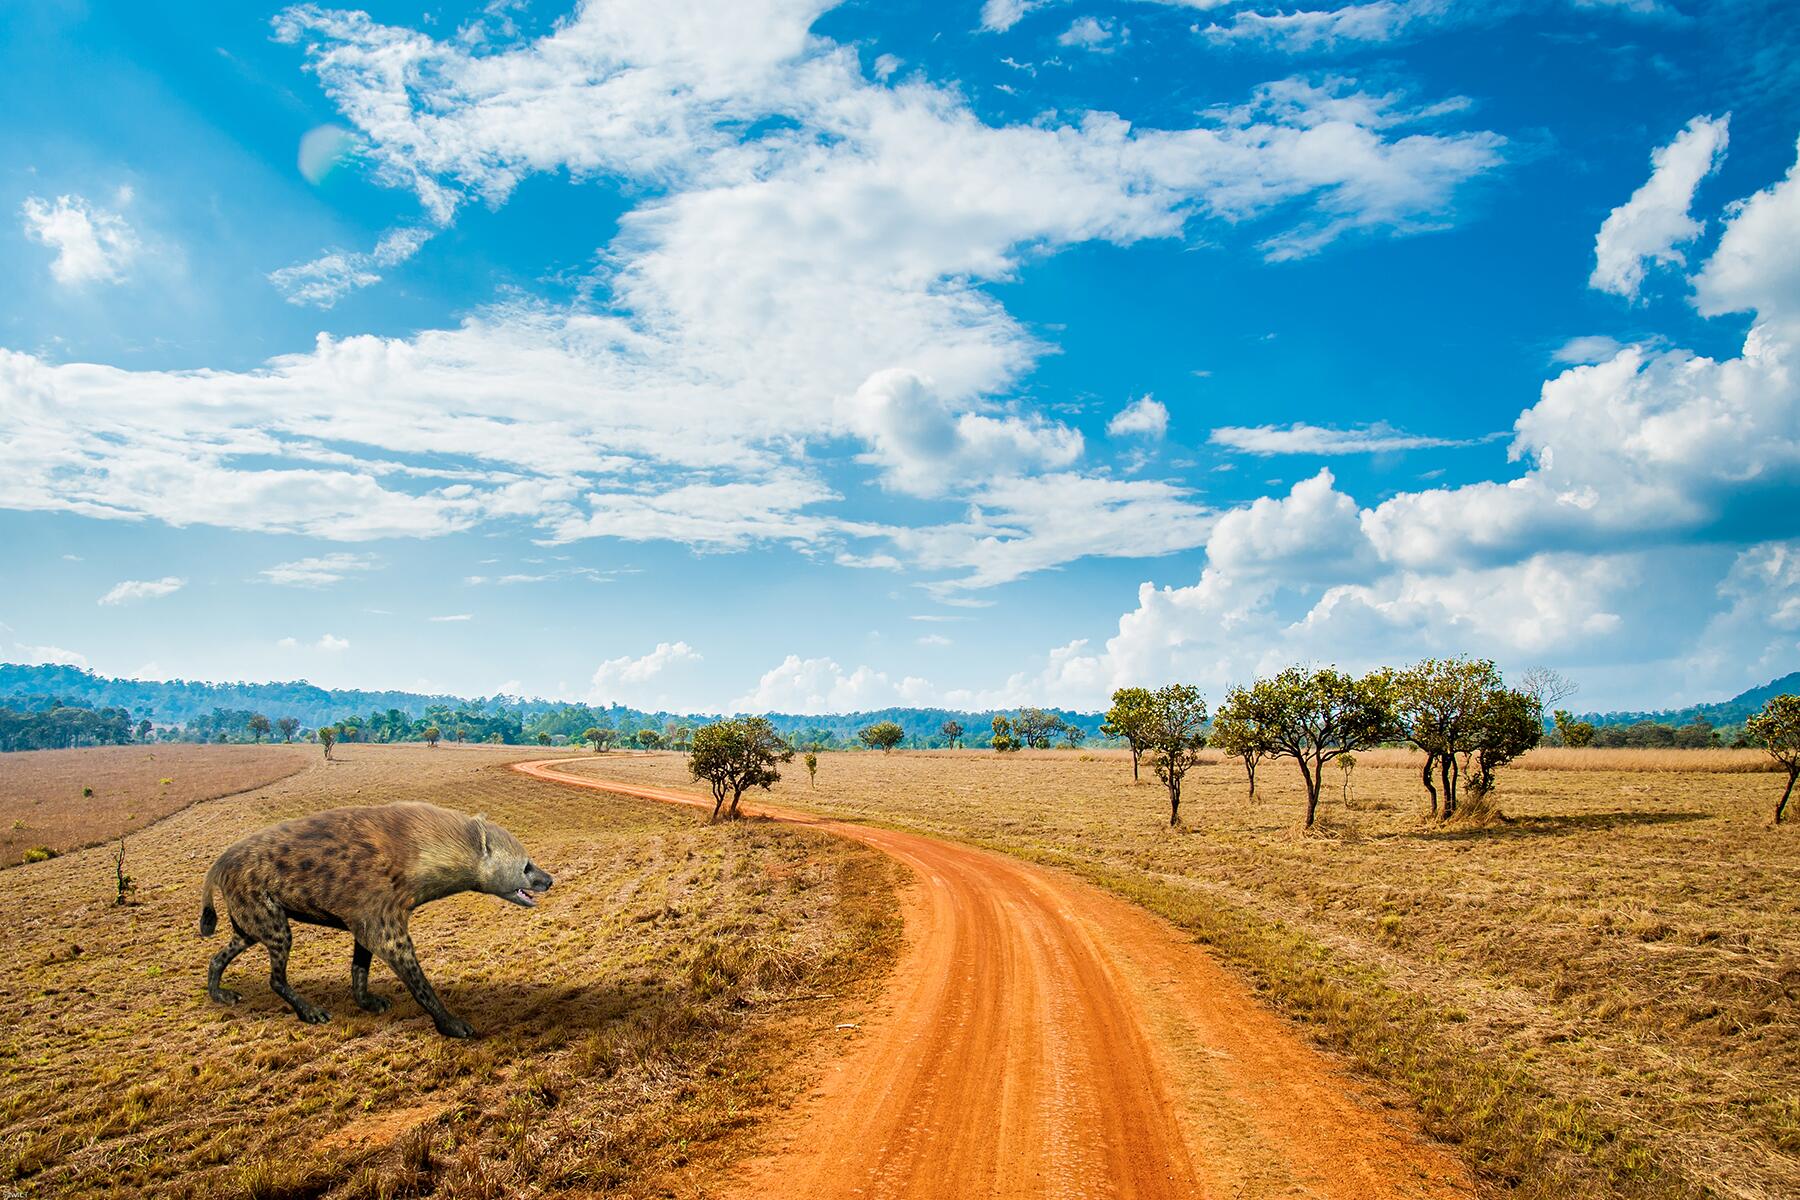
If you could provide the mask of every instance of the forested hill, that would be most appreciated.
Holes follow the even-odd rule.
[[[552,700],[498,696],[475,698],[396,691],[325,689],[303,681],[258,683],[111,679],[69,666],[0,664],[0,703],[29,700],[28,708],[42,708],[52,701],[73,707],[127,709],[135,722],[146,718],[160,728],[189,726],[194,734],[210,741],[221,732],[236,737],[247,717],[258,713],[272,720],[292,716],[305,730],[374,714],[400,714],[412,720],[456,721],[512,741],[544,734],[576,738],[590,725],[603,724],[627,736],[637,730],[699,725],[713,716],[639,710],[617,704],[592,706]],[[937,744],[946,721],[959,722],[971,740],[985,745],[995,712],[906,707],[829,715],[765,714],[781,733],[826,746],[853,743],[857,731],[880,720],[899,723],[910,745]],[[1102,714],[1051,709],[1050,713],[1093,739],[1098,737]]]
[[[1800,670],[1717,703],[1693,705],[1685,708],[1653,711],[1622,711],[1582,714],[1580,718],[1602,727],[1650,722],[1674,726],[1688,725],[1696,721],[1703,721],[1717,727],[1738,726],[1749,716],[1761,711],[1770,698],[1783,694],[1800,694]]]

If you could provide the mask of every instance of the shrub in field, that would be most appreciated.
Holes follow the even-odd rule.
[[[694,732],[688,765],[692,778],[708,782],[716,800],[711,820],[718,821],[722,812],[726,819],[737,818],[741,796],[749,787],[769,788],[781,778],[776,764],[792,761],[794,749],[779,736],[767,720],[759,717],[719,721]]]
[[[288,716],[275,721],[276,728],[282,736],[284,743],[291,743],[295,734],[299,730],[300,721],[296,718]]]
[[[421,736],[430,748],[436,748],[441,738],[441,731],[435,726],[428,726],[421,732]]]
[[[809,778],[809,786],[816,787],[816,774],[818,767],[818,756],[816,752],[808,751],[804,757],[803,762],[808,772]]]
[[[1044,749],[1049,747],[1054,739],[1061,731],[1064,724],[1060,718],[1040,708],[1027,706],[1020,709],[1013,721],[1015,734],[1024,745],[1034,749]]]
[[[1065,723],[1061,732],[1065,744],[1069,749],[1077,748],[1084,742],[1087,735],[1085,730],[1076,725]]]
[[[1020,740],[1015,735],[1012,720],[1002,716],[997,716],[992,719],[992,729],[991,746],[996,752],[1005,753],[1016,751],[1020,748]]]
[[[940,727],[940,733],[949,748],[956,749],[964,733],[964,727],[958,722],[954,720],[948,720]]]
[[[338,730],[334,727],[329,726],[318,729],[318,739],[323,748],[324,757],[328,760],[332,758],[332,748],[337,739]]]
[[[26,849],[22,856],[22,862],[29,863],[43,862],[56,857],[56,852],[48,847],[39,846]]]
[[[596,753],[603,753],[615,733],[611,728],[603,729],[597,726],[591,726],[583,731],[581,738],[592,745]]]
[[[1769,699],[1762,711],[1746,720],[1745,730],[1748,737],[1762,744],[1770,754],[1787,772],[1787,782],[1773,817],[1777,823],[1781,822],[1796,781],[1800,776],[1800,696],[1782,695]]]
[[[1167,790],[1171,807],[1170,826],[1178,825],[1182,785],[1185,775],[1199,760],[1200,751],[1206,746],[1205,728],[1208,710],[1198,689],[1190,685],[1175,684],[1163,687],[1152,694],[1149,720],[1144,732],[1153,770]]]
[[[1577,749],[1589,747],[1595,742],[1596,728],[1593,723],[1575,720],[1568,711],[1559,709],[1554,711],[1553,716],[1556,733],[1565,747]]]
[[[1104,735],[1124,740],[1130,749],[1135,783],[1139,778],[1140,758],[1147,745],[1146,739],[1152,706],[1152,694],[1147,688],[1134,687],[1115,690],[1111,703],[1100,730]]]
[[[636,740],[640,747],[647,750],[658,748],[662,743],[662,735],[656,730],[648,728],[638,730]]]
[[[883,721],[869,725],[858,732],[858,738],[866,746],[872,749],[879,749],[886,753],[903,741],[905,736],[903,728],[894,721]]]

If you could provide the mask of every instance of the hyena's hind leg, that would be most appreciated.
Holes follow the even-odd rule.
[[[370,949],[359,939],[355,942],[351,970],[351,985],[354,1002],[365,1011],[377,1014],[387,1011],[391,1003],[381,996],[373,994],[368,990],[368,979],[372,956]]]
[[[291,1006],[299,1019],[307,1024],[319,1024],[329,1021],[329,1013],[300,996],[287,982],[287,968],[292,938],[290,926],[285,913],[275,906],[268,913],[269,929],[256,931],[257,939],[264,944],[269,954],[271,988],[280,998]]]
[[[210,999],[220,1004],[237,1004],[241,998],[240,993],[220,986],[223,972],[251,943],[234,928],[233,936],[225,947],[211,958],[209,967],[207,989]]]
[[[473,1036],[474,1030],[468,1023],[449,1013],[423,972],[417,960],[415,949],[408,934],[403,929],[395,931],[391,930],[372,942],[372,948],[403,982],[417,1001],[432,1017],[439,1033],[451,1037],[464,1038]]]

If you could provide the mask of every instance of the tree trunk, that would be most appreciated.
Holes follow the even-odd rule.
[[[715,805],[709,823],[716,823],[719,819],[721,809],[724,803],[724,789],[716,784],[713,788],[713,793],[715,797]]]
[[[1248,798],[1255,799],[1255,785],[1256,761],[1250,757],[1246,757],[1244,761],[1248,780]]]
[[[1180,801],[1180,782],[1176,781],[1169,784],[1169,789],[1171,804],[1171,810],[1170,827],[1177,827]]]
[[[1428,752],[1422,774],[1422,782],[1430,797],[1430,815],[1435,818],[1439,812],[1439,795],[1433,779],[1433,773],[1436,766],[1436,755]]]
[[[1785,807],[1794,789],[1796,779],[1800,777],[1800,768],[1790,768],[1787,784],[1782,797],[1775,810],[1775,822],[1780,823],[1783,819]]]
[[[1303,776],[1306,794],[1306,805],[1305,828],[1312,828],[1314,824],[1320,783],[1322,782],[1322,764],[1320,764],[1321,777],[1316,777],[1305,759],[1300,759],[1299,763]]]
[[[1443,790],[1442,819],[1447,821],[1454,816],[1457,806],[1457,765],[1453,754],[1444,754],[1440,760],[1440,774]]]
[[[1139,762],[1142,751],[1135,743],[1131,743],[1131,749],[1134,784],[1140,782],[1139,769]]]
[[[734,820],[739,818],[739,806],[743,789],[742,787],[734,787],[730,807],[728,811],[728,819]]]

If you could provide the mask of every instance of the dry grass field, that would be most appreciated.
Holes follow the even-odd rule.
[[[214,746],[177,744],[0,753],[0,868],[19,863],[28,850],[41,847],[58,854],[131,834],[189,805],[267,784],[298,772],[321,753],[317,749],[294,745]]]
[[[1800,1184],[1800,829],[1768,824],[1780,779],[1758,773],[1756,752],[1575,751],[1536,755],[1502,775],[1498,802],[1508,818],[1488,826],[1438,828],[1422,821],[1423,795],[1412,760],[1401,752],[1364,755],[1346,804],[1334,769],[1318,834],[1300,833],[1301,793],[1292,763],[1263,766],[1254,800],[1236,763],[1201,766],[1188,778],[1181,831],[1168,829],[1165,793],[1151,781],[1134,787],[1123,752],[823,754],[816,791],[796,769],[774,789],[780,802],[957,837],[1070,868],[1186,926],[1325,1044],[1410,1094],[1437,1135],[1462,1147],[1490,1188],[1533,1196],[1668,1196],[1795,1197]],[[677,755],[595,761],[574,769],[688,788]]]
[[[141,887],[135,906],[115,907],[111,858],[104,846],[0,872],[7,935],[0,947],[0,1195],[311,1197],[526,1197],[547,1193],[694,1194],[696,1172],[731,1151],[728,1135],[805,1083],[792,1063],[859,1003],[866,979],[892,957],[899,936],[891,866],[875,853],[819,834],[756,822],[707,829],[691,811],[571,791],[506,769],[536,749],[346,746],[329,767],[314,753],[302,773],[243,794],[193,806],[131,837],[128,866]],[[378,963],[373,986],[396,1003],[374,1017],[350,1004],[350,939],[340,932],[298,926],[290,976],[297,990],[332,1012],[330,1024],[305,1027],[268,991],[266,955],[252,947],[225,977],[245,998],[233,1009],[209,1004],[203,988],[207,960],[223,941],[196,935],[199,883],[215,855],[237,837],[268,822],[331,805],[418,798],[487,814],[513,831],[558,881],[536,912],[469,894],[423,908],[412,926],[424,967],[449,1005],[482,1035],[471,1043],[445,1039]]]

